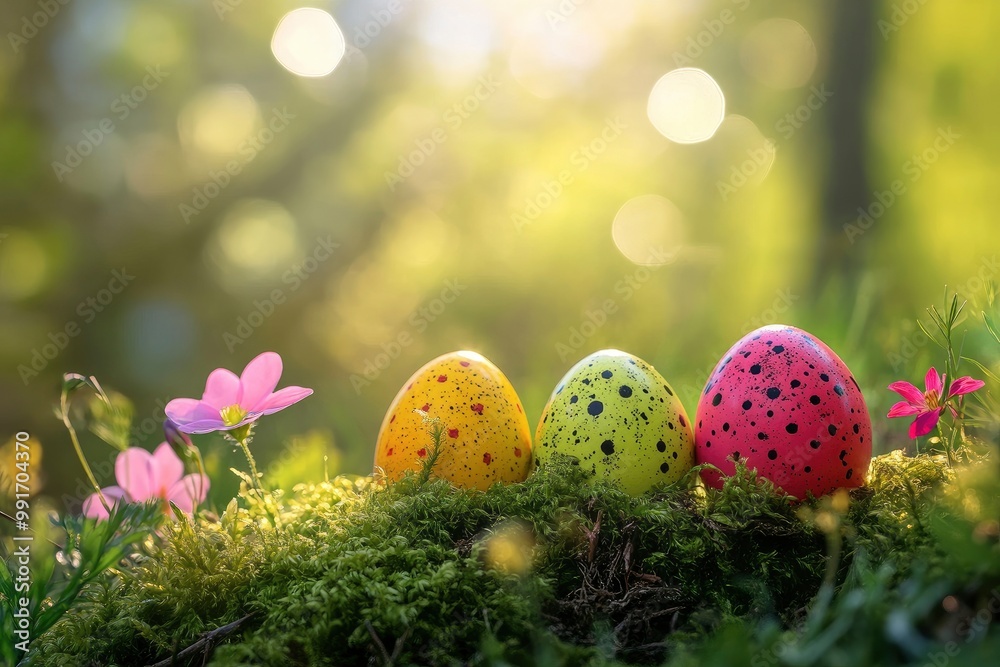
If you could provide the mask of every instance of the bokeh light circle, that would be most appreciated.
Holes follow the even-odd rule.
[[[346,41],[340,28],[332,16],[321,9],[305,7],[293,10],[283,17],[276,28],[271,41],[271,49],[274,56],[283,67],[294,74],[305,77],[321,77],[330,74],[344,57],[346,50]]]
[[[662,196],[650,194],[635,197],[627,201],[617,212],[612,225],[612,237],[618,249],[624,256],[635,264],[648,266],[668,264],[675,260],[683,244],[684,232],[684,217],[680,210],[669,200]]]
[[[708,140],[714,135],[725,115],[725,100],[721,88],[709,74],[697,68],[681,68],[667,73],[655,83],[648,99],[647,114],[654,127],[664,136],[674,142],[684,144],[696,143]]]

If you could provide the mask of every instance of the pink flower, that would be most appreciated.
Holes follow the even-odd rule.
[[[966,376],[959,378],[951,383],[947,395],[943,396],[945,377],[938,374],[935,368],[931,367],[925,376],[925,391],[921,392],[918,388],[909,382],[899,381],[889,385],[889,389],[899,394],[905,399],[893,405],[888,414],[889,418],[916,416],[910,427],[909,437],[915,439],[933,431],[946,407],[952,411],[953,415],[958,414],[948,402],[954,397],[974,392],[984,386],[985,382]]]
[[[313,394],[312,390],[293,385],[274,392],[282,371],[282,360],[276,352],[265,352],[250,361],[239,377],[224,368],[215,369],[208,377],[202,399],[181,398],[170,401],[165,408],[166,415],[183,433],[197,434],[218,431],[230,431],[253,422],[263,415],[275,413]]]
[[[184,476],[183,464],[167,442],[163,442],[152,454],[138,447],[130,447],[118,455],[115,465],[115,474],[118,485],[103,488],[102,492],[110,507],[120,503],[140,503],[158,499],[163,502],[165,511],[169,510],[168,501],[173,503],[184,512],[192,512],[195,505],[204,501],[210,485],[208,477],[200,474],[191,474]],[[94,493],[83,502],[83,512],[85,516],[106,520],[109,515],[98,494]]]

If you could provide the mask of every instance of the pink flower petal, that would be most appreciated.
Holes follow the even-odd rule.
[[[116,478],[119,484],[125,491],[133,502],[144,502],[154,497],[155,491],[153,487],[153,457],[149,452],[137,447],[130,447],[117,456],[115,467]]]
[[[234,427],[227,426],[220,417],[215,417],[217,418],[198,421],[177,426],[179,430],[188,434],[203,434],[218,431],[224,431]]]
[[[975,379],[969,376],[965,376],[955,380],[952,384],[949,392],[949,396],[954,396],[967,394],[976,391],[984,386],[985,382],[981,380]]]
[[[262,415],[272,414],[285,408],[307,397],[313,393],[312,389],[295,386],[288,386],[272,394],[254,408],[255,414]]]
[[[248,411],[255,411],[256,406],[271,394],[276,387],[283,369],[281,357],[275,352],[264,352],[256,357],[247,364],[240,378],[240,382],[242,393],[238,402]]]
[[[915,439],[931,432],[938,423],[940,416],[940,410],[935,409],[925,412],[919,415],[910,426],[909,435],[911,439]]]
[[[109,514],[102,503],[98,493],[93,493],[84,500],[82,507],[83,516],[106,520],[109,518]],[[105,499],[112,508],[119,502],[129,502],[126,492],[121,488],[117,486],[111,486],[101,489]]]
[[[165,498],[168,490],[181,479],[184,473],[184,465],[168,443],[164,442],[159,445],[152,455],[152,461],[153,465],[151,477],[152,490],[154,497]]]
[[[926,403],[922,392],[915,386],[909,382],[901,381],[897,381],[888,386],[889,389],[899,394],[908,402],[912,405],[923,407]]]
[[[207,476],[199,474],[189,474],[178,481],[167,491],[166,499],[173,503],[184,512],[191,513],[195,504],[203,503],[210,487],[210,481]]]
[[[927,391],[935,391],[940,396],[943,390],[943,379],[941,375],[937,373],[935,368],[931,367],[928,371],[925,377],[925,386]]]
[[[892,418],[912,416],[924,411],[920,408],[916,407],[905,401],[900,401],[893,405],[888,414],[887,417]]]
[[[185,431],[182,426],[195,422],[212,419],[221,420],[219,409],[197,399],[179,398],[170,401],[165,407],[165,412],[168,418],[176,424],[180,430]]]
[[[240,379],[233,373],[227,369],[219,368],[211,372],[206,382],[206,387],[202,398],[203,402],[218,410],[239,403],[240,386]]]

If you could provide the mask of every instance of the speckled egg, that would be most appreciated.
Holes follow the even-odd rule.
[[[477,352],[459,351],[440,356],[420,368],[399,391],[383,419],[376,446],[375,465],[391,480],[398,480],[406,470],[420,471],[434,443],[421,413],[438,420],[443,428],[442,449],[432,474],[459,487],[485,490],[495,482],[522,482],[530,472],[531,452],[530,428],[520,401],[508,379],[495,365]]]
[[[772,325],[755,330],[742,338],[725,354],[710,377],[699,401],[695,431],[697,463],[711,463],[728,476],[735,471],[734,459],[741,459],[790,495],[802,500],[808,491],[817,497],[841,488],[862,486],[871,458],[871,420],[859,386],[845,363],[824,343],[811,334],[792,326]],[[711,486],[720,487],[722,481],[718,473],[706,471],[702,478]]]
[[[535,457],[540,464],[556,452],[576,457],[583,468],[596,476],[616,480],[629,493],[636,495],[643,493],[657,483],[678,481],[692,466],[694,459],[693,437],[690,422],[681,403],[670,386],[652,366],[635,356],[616,350],[603,350],[591,354],[572,367],[559,383],[544,410],[535,435]]]

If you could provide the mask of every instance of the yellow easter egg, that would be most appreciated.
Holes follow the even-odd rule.
[[[440,428],[440,451],[432,469],[432,476],[447,480],[458,487],[484,490],[496,482],[508,483],[524,481],[531,469],[531,439],[530,428],[521,403],[511,383],[495,365],[477,352],[459,351],[443,355],[427,363],[414,374],[397,394],[383,420],[377,441],[374,464],[390,480],[398,480],[406,470],[420,471],[434,447],[431,428]]]

